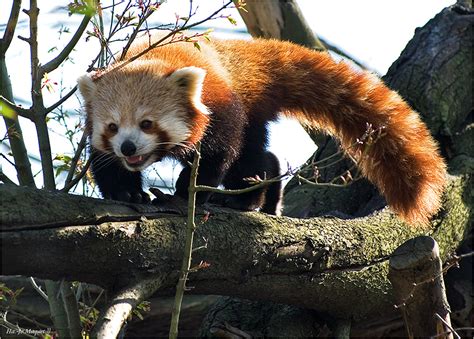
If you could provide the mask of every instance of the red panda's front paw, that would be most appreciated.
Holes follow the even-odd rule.
[[[232,209],[243,211],[253,211],[257,209],[261,204],[261,203],[250,200],[243,197],[235,196],[229,196],[222,202],[221,203],[223,206],[228,207]]]
[[[111,199],[125,202],[136,203],[141,203],[145,204],[150,202],[150,198],[148,194],[143,191],[137,191],[133,192],[125,191],[120,191],[110,196],[105,198],[111,198]]]
[[[151,187],[149,188],[150,192],[156,197],[150,202],[153,204],[158,205],[170,202],[172,200],[173,196],[173,195],[163,193],[161,190],[155,187]]]

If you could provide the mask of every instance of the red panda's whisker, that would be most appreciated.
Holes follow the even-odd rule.
[[[166,145],[170,145],[181,146],[181,147],[189,149],[194,150],[194,147],[188,145],[188,144],[176,142],[159,142],[161,143],[157,143],[156,146]]]
[[[96,173],[106,168],[112,163],[116,160],[112,158],[110,158],[105,161],[100,163],[99,166],[94,167],[94,172],[96,172]]]

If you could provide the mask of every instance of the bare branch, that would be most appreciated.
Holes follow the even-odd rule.
[[[123,324],[137,305],[145,299],[152,295],[155,291],[161,287],[163,281],[162,277],[156,279],[150,278],[139,281],[137,283],[125,288],[116,295],[111,301],[108,307],[100,317],[96,325],[93,337],[102,338],[116,338]]]
[[[178,33],[192,28],[212,19],[223,10],[229,7],[232,2],[233,1],[229,1],[223,5],[223,6],[207,17],[203,19],[188,26],[182,26],[172,31],[164,36],[164,37],[153,43],[147,48],[142,51],[138,53],[115,68],[117,70],[125,66],[130,63],[139,58],[153,49],[159,46],[168,39],[174,36]]]
[[[12,8],[10,12],[10,16],[7,23],[5,31],[3,37],[0,41],[0,55],[4,55],[9,47],[10,44],[13,38],[15,29],[17,24],[21,5],[21,0],[15,0],[12,4]]]
[[[38,19],[39,9],[37,5],[37,0],[30,0],[30,9],[26,11],[29,16],[30,22],[30,35],[29,39],[31,59],[31,75],[32,85],[31,89],[32,105],[31,109],[33,113],[35,125],[37,133],[39,148],[40,150],[44,187],[53,191],[56,187],[54,175],[53,162],[51,154],[51,148],[48,129],[44,113],[45,109],[43,101],[41,86],[42,77],[44,73],[41,70],[38,53]]]
[[[76,170],[77,164],[80,158],[80,156],[86,145],[87,141],[88,134],[85,130],[82,135],[81,139],[77,147],[77,149],[73,158],[71,161],[70,165],[70,169],[68,173],[67,177],[65,181],[65,186],[70,183]]]
[[[59,191],[63,192],[67,192],[73,187],[84,177],[88,170],[90,166],[91,162],[91,158],[89,156],[89,158],[79,174],[73,179],[66,183],[65,183],[64,187]]]
[[[119,60],[123,60],[125,57],[131,45],[135,39],[140,30],[140,28],[146,21],[155,11],[153,8],[150,8],[150,4],[148,4],[145,9],[137,24],[132,33],[121,53]]]
[[[16,185],[16,183],[9,178],[3,171],[0,171],[0,182],[1,180],[4,184],[11,185]]]
[[[51,112],[60,106],[75,93],[77,89],[77,85],[76,85],[65,95],[59,99],[56,103],[45,109],[45,115]]]
[[[186,231],[186,235],[184,251],[179,279],[176,287],[176,291],[174,303],[172,311],[172,316],[169,333],[169,339],[176,339],[178,336],[178,327],[182,301],[190,269],[193,250],[193,245],[194,233],[196,228],[195,221],[196,200],[197,188],[197,179],[199,164],[201,156],[200,149],[200,142],[197,143],[192,166],[188,191],[189,192],[188,199],[188,207],[187,214],[188,212]]]
[[[82,337],[81,333],[82,329],[78,307],[77,301],[75,295],[73,291],[73,287],[71,282],[62,281],[60,287],[63,302],[67,317],[68,323],[68,328],[71,338],[80,338]]]
[[[47,301],[48,301],[48,297],[47,295],[36,282],[34,278],[32,277],[29,278],[31,284],[36,291],[38,292],[41,297]]]
[[[60,298],[60,284],[61,283],[49,280],[45,280],[45,285],[48,297],[48,301],[50,310],[50,314],[53,321],[54,326],[56,330],[61,337],[65,338],[69,337],[68,325],[68,321],[66,312],[63,304]]]
[[[33,120],[32,116],[32,112],[31,109],[26,109],[17,105],[6,98],[4,96],[0,95],[0,102],[2,102],[8,106],[10,108],[16,113],[21,116],[30,120]]]
[[[51,72],[57,68],[70,54],[83,34],[91,18],[89,15],[85,15],[83,19],[78,28],[71,39],[61,52],[53,59],[42,66],[41,67],[41,72],[42,74]]]

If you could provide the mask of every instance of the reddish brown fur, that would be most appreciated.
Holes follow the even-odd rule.
[[[251,43],[239,41],[224,41],[217,43],[217,49],[223,52],[228,58],[225,63],[226,67],[230,72],[234,90],[241,94],[250,112],[267,115],[280,110],[286,115],[302,121],[309,121],[312,125],[328,131],[341,140],[342,146],[346,149],[365,133],[366,123],[371,123],[375,128],[385,126],[385,135],[378,140],[361,160],[362,173],[379,188],[393,210],[410,223],[417,222],[425,223],[440,208],[440,197],[445,184],[446,167],[435,142],[424,124],[417,115],[399,95],[389,89],[378,79],[366,72],[357,72],[345,63],[335,63],[327,53],[317,53],[290,43],[267,40],[259,40]],[[357,156],[358,152],[351,150],[350,153]]]
[[[440,156],[436,144],[418,115],[406,104],[402,98],[369,73],[357,71],[344,63],[337,63],[326,53],[317,52],[286,42],[270,40],[249,41],[217,41],[202,44],[200,52],[190,44],[178,43],[154,49],[141,58],[155,61],[154,72],[165,76],[183,67],[195,66],[206,70],[201,101],[213,112],[224,111],[237,100],[241,103],[250,125],[275,119],[279,112],[329,132],[340,140],[344,149],[356,157],[360,157],[360,150],[349,147],[364,134],[368,122],[376,128],[384,127],[384,134],[359,161],[364,175],[378,187],[393,210],[410,223],[420,222],[425,223],[440,208],[440,197],[444,187],[446,170],[444,162]],[[192,122],[192,132],[188,141],[194,143],[201,139],[209,127],[208,116],[198,113],[196,107],[190,107],[190,118]],[[138,44],[130,51],[131,55],[146,48],[145,44]]]
[[[160,69],[156,70],[158,74],[162,74],[166,76],[181,68],[192,66],[201,68],[206,70],[206,76],[204,82],[202,96],[201,100],[207,107],[212,108],[226,106],[231,104],[232,96],[232,90],[225,76],[226,72],[217,60],[212,58],[208,59],[204,59],[201,52],[189,44],[178,43],[165,46],[164,48],[157,48],[152,50],[140,58],[140,60],[160,60]],[[191,137],[187,140],[191,143],[195,143],[202,139],[209,122],[209,117],[201,113],[194,107],[190,107],[190,117],[192,121]],[[129,52],[128,57],[140,52],[144,49],[142,44],[133,45]],[[217,54],[206,46],[204,46],[205,55],[217,58]],[[116,66],[120,66],[119,62]]]

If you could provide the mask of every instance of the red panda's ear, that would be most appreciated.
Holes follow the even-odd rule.
[[[207,72],[203,69],[197,67],[191,66],[178,69],[171,74],[168,78],[169,80],[173,81],[175,85],[186,90],[192,96],[196,96],[201,97],[202,87],[206,73]]]
[[[82,96],[86,101],[90,101],[91,100],[93,95],[96,90],[96,85],[93,80],[95,74],[94,72],[90,72],[79,77],[77,80],[79,90]]]
[[[201,112],[205,114],[210,114],[206,107],[202,104],[201,99],[202,90],[204,79],[206,75],[206,71],[204,69],[192,66],[178,69],[168,76],[169,80],[174,82],[177,87],[184,89],[189,96],[191,100],[194,104]]]

